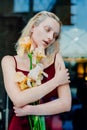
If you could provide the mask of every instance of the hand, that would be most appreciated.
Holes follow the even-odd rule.
[[[16,115],[17,116],[24,116],[29,115],[29,110],[30,106],[29,108],[30,105],[27,105],[23,107],[18,107],[14,106],[13,108]]]
[[[61,67],[59,63],[58,65],[58,68],[56,69],[55,78],[59,85],[61,85],[65,84],[70,83],[70,78],[68,69]]]

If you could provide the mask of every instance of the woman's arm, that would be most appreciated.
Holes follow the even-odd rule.
[[[62,97],[58,97],[60,98],[54,100],[47,103],[36,105],[32,106],[34,105],[27,105],[23,107],[15,107],[14,105],[14,111],[16,114],[16,116],[20,116],[31,115],[52,115],[68,111],[70,111],[71,107],[71,99],[70,94],[68,98],[66,96]]]
[[[54,100],[47,103],[36,105],[35,106],[31,105],[27,105],[23,107],[19,108],[18,107],[14,107],[14,111],[16,114],[16,116],[20,116],[31,115],[52,115],[64,112],[70,111],[71,107],[71,96],[70,89],[68,85],[66,85],[58,87],[58,90],[59,98]]]
[[[16,116],[32,115],[51,115],[60,113],[68,111],[71,109],[71,94],[69,84],[65,84],[60,86],[57,88],[58,95],[58,99],[56,99],[47,103],[42,104],[34,106],[30,105],[27,105],[21,108],[14,107],[14,110],[16,114]],[[60,69],[63,68],[65,68],[64,63],[62,58],[58,53],[56,60],[55,67],[57,71],[58,62],[61,64]]]
[[[27,89],[23,91],[20,91],[20,90],[17,85],[15,81],[15,72],[16,74],[15,68],[15,64],[14,60],[12,56],[5,56],[2,60],[2,66],[4,81],[5,87],[8,94],[10,98],[14,104],[16,106],[20,107],[26,105],[26,104],[34,102],[38,100],[50,92],[54,89],[61,84],[69,82],[68,77],[66,74],[67,73],[65,69],[63,69],[57,73],[59,73],[58,75],[56,72],[56,76],[54,78],[47,82],[43,84],[38,87],[34,87],[30,89]],[[64,80],[63,79],[61,83],[62,75]]]

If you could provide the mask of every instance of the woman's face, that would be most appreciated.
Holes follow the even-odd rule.
[[[49,17],[47,18],[37,26],[34,26],[32,29],[32,34],[31,38],[33,42],[36,47],[41,46],[45,48],[46,48],[53,43],[54,43],[58,36],[60,28],[60,27],[59,23],[54,19]]]

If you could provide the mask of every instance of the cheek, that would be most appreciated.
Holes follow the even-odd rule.
[[[35,43],[36,44],[39,42],[40,38],[40,34],[37,30],[32,33],[32,38],[31,36],[32,39]]]
[[[38,38],[37,37],[38,32],[34,30],[32,34],[32,38],[34,39]]]
[[[40,37],[40,30],[36,29],[33,31],[33,37],[38,38],[39,35]]]
[[[36,41],[42,40],[46,37],[46,33],[44,29],[39,27],[40,28],[36,27],[33,31],[32,37],[35,41],[38,40]]]

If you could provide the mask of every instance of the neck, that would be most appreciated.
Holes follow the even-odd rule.
[[[23,53],[25,54],[20,58],[23,60],[27,60],[28,58],[28,54],[27,53]]]

